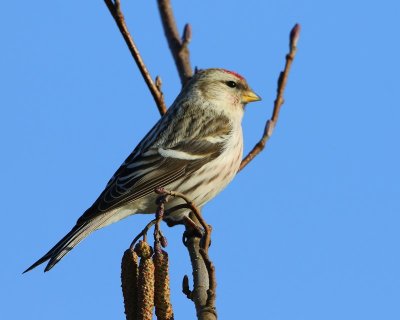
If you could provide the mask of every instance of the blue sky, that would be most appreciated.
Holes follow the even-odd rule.
[[[220,67],[234,70],[244,75],[263,101],[248,106],[243,124],[246,150],[250,149],[261,135],[265,121],[270,115],[275,94],[277,77],[284,64],[289,29],[297,22],[303,25],[298,54],[291,73],[278,126],[266,150],[249,165],[220,196],[206,206],[203,214],[214,229],[210,254],[217,268],[217,307],[221,319],[319,320],[342,319],[400,319],[399,195],[400,191],[399,105],[398,16],[400,5],[397,1],[246,1],[207,1],[173,2],[180,30],[187,21],[193,26],[192,64],[201,68]],[[59,2],[44,1],[19,3],[8,1],[3,4],[0,16],[1,57],[0,61],[1,107],[1,183],[3,228],[0,234],[2,257],[0,280],[1,319],[124,319],[119,276],[121,254],[150,217],[138,216],[130,218],[91,235],[50,272],[44,275],[41,268],[22,276],[21,272],[44,253],[70,229],[80,215],[96,198],[112,174],[158,118],[157,110],[103,1]],[[171,103],[179,91],[180,84],[161,28],[155,1],[123,1],[123,8],[131,31],[153,76],[162,75],[167,104]],[[180,242],[181,228],[164,228],[170,243],[168,250],[171,260],[172,296],[176,319],[194,319],[193,305],[180,292],[181,278],[191,272],[186,251]]]

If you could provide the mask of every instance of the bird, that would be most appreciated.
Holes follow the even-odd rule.
[[[164,188],[185,194],[199,208],[213,198],[229,184],[239,170],[243,154],[242,120],[246,104],[262,100],[249,86],[244,77],[235,72],[219,68],[211,68],[198,71],[183,87],[180,93],[167,111],[144,137],[111,178],[95,202],[79,218],[73,228],[53,247],[41,258],[23,272],[27,272],[48,261],[44,271],[49,271],[71,250],[92,232],[136,213],[153,213],[157,210],[156,200],[158,196],[155,192],[155,188]],[[171,223],[179,221],[190,213],[188,209],[177,211],[167,217]],[[174,199],[167,204],[171,207],[178,204],[179,199]]]

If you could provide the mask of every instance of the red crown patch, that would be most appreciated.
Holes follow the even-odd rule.
[[[241,80],[244,80],[244,77],[239,74],[235,72],[224,69],[221,70],[229,74],[231,74],[235,76]]]

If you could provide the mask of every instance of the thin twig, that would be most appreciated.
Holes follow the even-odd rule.
[[[190,53],[188,47],[188,45],[191,39],[191,26],[188,24],[185,25],[183,35],[181,40],[174,16],[170,0],[158,0],[157,2],[162,23],[166,38],[171,52],[177,68],[178,73],[180,77],[182,86],[192,77],[193,73],[190,62]]]
[[[162,92],[156,85],[153,81],[147,68],[139,52],[129,31],[124,18],[120,5],[120,0],[104,0],[120,31],[136,63],[138,68],[150,91],[156,104],[160,114],[161,115],[165,114],[167,109],[164,101]]]
[[[139,238],[143,236],[145,238],[147,234],[147,233],[151,227],[155,224],[156,224],[158,219],[152,219],[139,234],[135,237],[130,246],[131,249],[133,249],[135,245],[135,244],[139,239]]]
[[[267,120],[263,135],[259,142],[258,142],[242,161],[238,172],[240,171],[260,153],[264,148],[267,142],[272,135],[278,120],[280,110],[284,102],[284,98],[283,97],[286,86],[289,73],[291,66],[296,54],[297,48],[297,43],[299,38],[300,32],[300,25],[296,24],[292,29],[290,35],[289,52],[286,56],[286,62],[284,70],[280,74],[278,81],[277,94],[276,98],[274,102],[274,106],[271,119]]]

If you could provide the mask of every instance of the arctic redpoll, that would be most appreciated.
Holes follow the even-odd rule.
[[[52,249],[25,271],[26,272],[49,260],[44,271],[48,271],[82,240],[94,231],[136,213],[154,213],[156,209],[156,197],[155,188],[160,187],[181,192],[191,199],[199,208],[223,190],[237,173],[242,159],[243,141],[241,123],[246,103],[261,100],[250,88],[243,77],[233,72],[222,69],[207,69],[197,72],[185,86],[165,115],[157,122],[116,172],[93,205],[84,212],[70,232],[55,245]],[[168,219],[179,220],[189,213],[186,209],[171,214]],[[175,198],[167,206],[171,207],[182,202]]]

